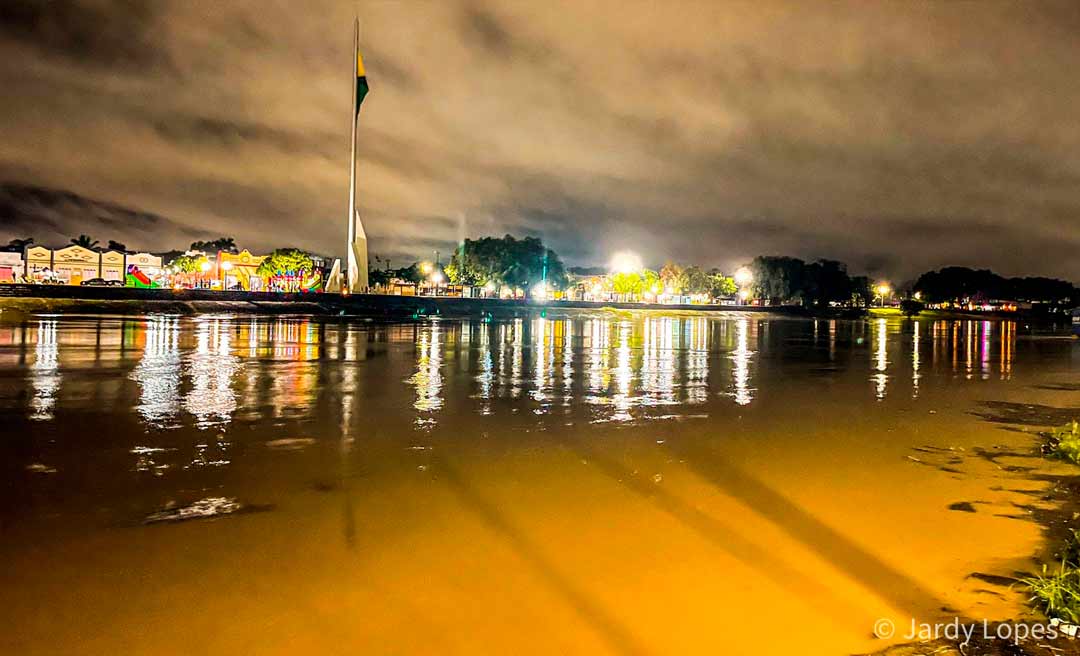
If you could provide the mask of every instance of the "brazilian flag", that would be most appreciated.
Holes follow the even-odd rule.
[[[369,89],[364,66],[362,58],[359,52],[357,52],[357,71],[356,94],[356,114],[359,115],[360,107]]]

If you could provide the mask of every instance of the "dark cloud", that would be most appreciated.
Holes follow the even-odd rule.
[[[141,66],[167,63],[167,52],[159,47],[157,40],[161,36],[163,0],[12,0],[0,4],[0,30],[9,38],[25,42],[37,48],[43,55],[66,57],[80,62],[111,66]]]
[[[7,234],[20,237],[33,236],[38,243],[62,244],[78,234],[89,234],[103,242],[109,239],[129,240],[132,247],[143,249],[156,249],[159,235],[194,239],[205,238],[209,233],[188,228],[162,216],[82,196],[67,190],[15,184],[2,184],[0,188],[0,228]]]
[[[1038,274],[1080,278],[1080,125],[1074,118],[1080,99],[1080,43],[1073,37],[1080,15],[1074,2],[986,3],[797,2],[637,4],[609,1],[528,3],[471,0],[430,3],[362,2],[361,41],[372,89],[360,114],[359,200],[373,251],[398,260],[448,250],[466,235],[538,235],[576,264],[603,264],[613,250],[632,249],[654,264],[669,258],[728,268],[762,253],[843,259],[853,269],[900,280],[921,270],[951,264],[989,266],[1009,275]],[[318,0],[314,3],[214,2],[170,0],[41,0],[0,5],[0,83],[9,91],[0,110],[0,179],[74,193],[166,217],[159,239],[165,249],[192,241],[182,232],[229,233],[253,249],[295,244],[329,254],[343,249],[347,175],[353,2]],[[49,215],[56,233],[88,232],[59,213]]]

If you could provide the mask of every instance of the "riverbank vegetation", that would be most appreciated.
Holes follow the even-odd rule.
[[[1080,624],[1080,531],[1071,527],[1063,544],[1055,556],[1058,562],[1054,568],[1044,564],[1041,573],[1034,576],[1022,578],[1021,582],[1029,588],[1032,602],[1050,618],[1054,618],[1074,624]],[[1048,456],[1080,466],[1080,423],[1075,420],[1048,432],[1042,451]]]
[[[1060,562],[1056,568],[1052,569],[1044,565],[1041,573],[1034,576],[1021,579],[1022,583],[1030,589],[1032,602],[1050,618],[1054,618],[1074,624],[1080,624],[1080,532],[1071,528],[1070,535],[1061,551]]]
[[[1053,457],[1075,464],[1080,465],[1080,423],[1074,421],[1061,427],[1056,428],[1049,433],[1047,442],[1044,446],[1044,452]]]

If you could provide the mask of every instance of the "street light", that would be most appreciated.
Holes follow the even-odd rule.
[[[211,269],[211,265],[209,261],[203,261],[200,265],[200,269],[203,273],[207,272]]]
[[[751,270],[747,267],[743,266],[736,270],[733,278],[740,289],[739,296],[744,305],[752,294],[748,288],[753,281],[753,275]]]
[[[886,296],[891,293],[891,286],[886,282],[881,282],[877,284],[875,290],[880,298],[881,307],[884,307],[884,301]]]
[[[753,275],[750,269],[746,266],[738,268],[734,275],[735,282],[741,287],[748,286],[753,280]]]
[[[221,268],[225,271],[230,271],[233,267],[233,263],[230,261],[226,261],[221,264]]]

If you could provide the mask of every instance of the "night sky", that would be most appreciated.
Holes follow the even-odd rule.
[[[468,236],[538,234],[571,264],[604,264],[615,250],[632,249],[657,266],[666,259],[727,268],[762,253],[842,259],[854,270],[897,280],[943,265],[985,266],[1007,275],[1048,275],[1080,280],[1080,8],[1077,2],[816,2],[438,1],[332,2],[281,0],[15,0],[0,4],[0,238],[32,236],[49,245],[81,233],[160,251],[225,233],[253,250],[292,245],[332,255],[344,253],[353,16],[358,11],[370,92],[361,111],[359,197],[372,251],[401,265]]]

